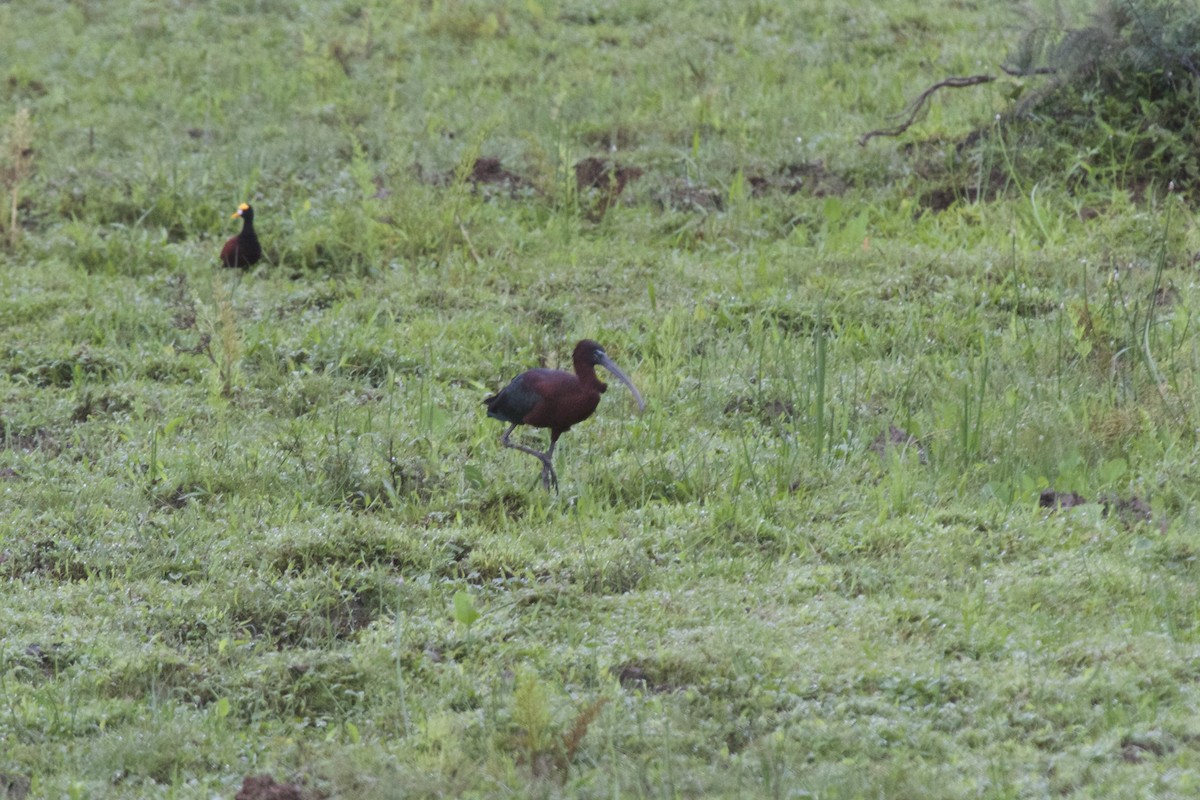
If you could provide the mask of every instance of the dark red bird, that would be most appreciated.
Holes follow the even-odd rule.
[[[253,225],[254,211],[248,203],[242,203],[237,210],[232,214],[230,218],[243,217],[243,228],[239,233],[228,240],[223,247],[220,256],[223,267],[245,269],[257,263],[262,258],[262,250]]]
[[[630,389],[640,409],[645,409],[642,397],[631,381],[606,354],[597,342],[584,339],[577,344],[573,354],[574,374],[562,370],[532,369],[522,373],[496,394],[484,400],[488,416],[511,424],[501,437],[502,444],[537,457],[542,463],[542,483],[548,490],[552,484],[557,492],[558,480],[552,465],[552,457],[558,438],[573,426],[591,416],[608,386],[596,376],[595,365],[601,365],[611,372]],[[545,453],[510,441],[509,437],[518,424],[550,429],[552,442]]]

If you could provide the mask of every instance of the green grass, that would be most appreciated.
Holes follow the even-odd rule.
[[[1197,570],[1197,216],[1180,198],[1017,180],[994,201],[922,213],[919,197],[943,187],[896,141],[854,142],[938,78],[993,69],[1023,21],[998,3],[794,4],[781,2],[261,3],[25,3],[0,5],[1,116],[32,108],[36,175],[21,189],[21,240],[0,253],[0,740],[0,797],[233,797],[247,775],[267,773],[316,797],[1193,797],[1200,786],[1200,593]],[[642,416],[619,383],[555,453],[562,494],[543,492],[535,459],[502,447],[480,400],[529,365],[563,366],[580,337],[600,340],[647,397]],[[906,141],[944,149],[1007,103],[1001,85],[941,98]],[[244,276],[217,269],[216,256],[242,200],[254,203],[268,261]],[[603,216],[573,182],[575,162],[602,156],[646,171]],[[465,177],[482,154],[522,177],[521,187],[475,186]],[[1056,510],[1038,507],[1041,491],[1078,492],[1089,504]],[[890,425],[916,438],[882,448]]]

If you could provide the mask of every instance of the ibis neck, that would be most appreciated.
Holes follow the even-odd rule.
[[[603,393],[607,387],[597,376],[594,365],[589,361],[577,360],[574,365],[575,372],[581,384],[587,387]]]

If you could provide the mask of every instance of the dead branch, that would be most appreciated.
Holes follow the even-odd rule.
[[[865,146],[870,139],[880,136],[894,137],[904,133],[915,121],[926,100],[935,92],[942,88],[960,88],[983,84],[996,80],[995,76],[989,75],[974,75],[976,76],[956,77],[948,78],[929,87],[910,104],[911,112],[907,120],[896,128],[875,130],[863,134],[858,141],[861,146]]]

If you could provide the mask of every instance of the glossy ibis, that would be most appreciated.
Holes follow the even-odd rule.
[[[243,217],[243,226],[241,231],[226,242],[221,251],[220,258],[224,267],[245,269],[251,267],[261,259],[262,250],[253,225],[254,211],[248,203],[242,203],[230,218]]]
[[[642,397],[632,382],[607,355],[597,342],[585,339],[576,344],[573,354],[574,374],[565,371],[540,368],[523,372],[496,394],[484,400],[488,416],[511,424],[501,437],[502,444],[537,457],[542,463],[542,482],[545,488],[558,488],[557,476],[552,465],[552,457],[558,438],[574,425],[589,418],[595,410],[607,385],[596,376],[595,365],[603,366],[630,389],[640,410],[645,408]],[[515,428],[522,424],[551,429],[550,448],[545,453],[510,441],[509,437]]]

